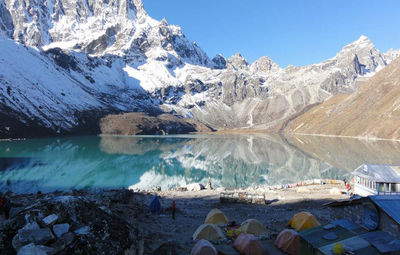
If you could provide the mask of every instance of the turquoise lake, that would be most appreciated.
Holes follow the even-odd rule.
[[[287,137],[275,135],[259,134],[255,135],[188,135],[166,136],[103,136],[33,139],[17,141],[0,141],[0,191],[10,190],[17,193],[77,189],[106,189],[123,187],[128,188],[149,189],[154,186],[160,186],[164,189],[181,186],[191,183],[206,183],[210,177],[213,185],[231,188],[292,183],[305,180],[326,178],[337,179],[350,178],[352,170],[363,163],[388,164],[400,165],[400,143],[389,141],[371,141],[351,139],[305,136]]]

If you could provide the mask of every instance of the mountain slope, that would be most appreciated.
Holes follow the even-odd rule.
[[[251,129],[275,131],[280,130],[292,119],[313,105],[322,102],[337,93],[354,91],[360,84],[384,67],[400,53],[396,49],[382,55],[367,37],[363,36],[346,46],[334,57],[321,63],[302,67],[281,68],[268,57],[263,57],[251,64],[240,54],[227,58],[219,54],[211,60],[196,43],[187,39],[178,26],[168,24],[166,20],[156,21],[147,14],[140,0],[116,0],[104,1],[82,0],[0,0],[0,103],[0,116],[7,116],[0,121],[0,138],[38,135],[37,130],[42,130],[46,134],[79,134],[84,130],[98,132],[98,121],[109,113],[143,112],[153,115],[167,113],[196,120],[214,129]]]
[[[334,96],[325,102],[313,108],[309,111],[294,120],[288,127],[288,132],[300,133],[365,137],[375,138],[400,139],[400,57],[393,61],[393,62],[370,79],[354,93],[347,95],[343,94]]]

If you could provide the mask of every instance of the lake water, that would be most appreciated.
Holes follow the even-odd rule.
[[[370,141],[351,139],[305,136],[287,137],[269,135],[182,135],[178,136],[124,137],[85,137],[32,139],[21,141],[0,141],[0,191],[11,190],[15,192],[28,192],[91,188],[112,188],[129,187],[143,189],[148,189],[154,186],[160,186],[164,189],[194,183],[206,183],[210,177],[213,185],[231,188],[266,185],[284,184],[317,178],[342,179],[350,176],[350,172],[362,163],[394,164],[400,166],[400,143],[388,141]]]

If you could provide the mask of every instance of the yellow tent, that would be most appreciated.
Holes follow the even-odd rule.
[[[191,252],[191,255],[217,255],[218,253],[214,246],[208,241],[203,239],[201,239],[196,243]]]
[[[292,218],[288,223],[289,226],[297,230],[298,231],[300,231],[315,227],[320,225],[320,224],[316,218],[315,217],[315,216],[308,212],[300,212],[292,217]]]
[[[288,254],[293,255],[301,254],[300,253],[300,237],[298,233],[294,230],[290,229],[285,229],[279,233],[274,243],[277,247],[281,249]]]
[[[267,229],[258,221],[254,219],[248,219],[241,224],[240,231],[243,233],[252,234],[256,236],[263,236],[267,234]]]
[[[224,225],[228,223],[228,219],[222,211],[218,209],[214,208],[208,214],[205,220],[205,223],[212,224],[220,225]]]
[[[224,237],[224,235],[221,230],[216,225],[212,224],[203,224],[199,226],[193,235],[193,240],[198,240],[202,239],[209,240],[214,240],[223,239]]]

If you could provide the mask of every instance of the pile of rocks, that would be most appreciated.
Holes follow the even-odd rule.
[[[136,254],[138,247],[138,233],[134,215],[144,211],[135,200],[131,191],[124,190],[90,193],[74,191],[69,193],[63,192],[58,192],[47,194],[18,195],[12,194],[8,195],[11,207],[8,220],[0,215],[0,246],[1,254],[44,254],[123,254]],[[129,217],[125,217],[125,212],[130,212]]]

